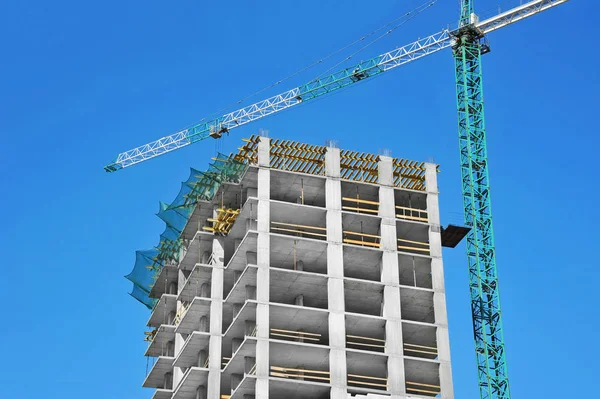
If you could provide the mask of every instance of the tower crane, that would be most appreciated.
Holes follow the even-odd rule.
[[[489,33],[564,3],[569,0],[533,0],[480,22],[473,9],[474,0],[462,0],[458,28],[453,30],[447,29],[348,68],[311,81],[300,86],[245,107],[119,154],[116,159],[104,168],[107,172],[114,172],[209,138],[219,138],[230,130],[376,76],[382,73],[450,47],[455,61],[461,175],[465,225],[470,228],[466,243],[469,272],[469,283],[480,398],[485,399],[510,399],[510,392],[505,353],[492,220],[481,70],[481,56],[490,51],[486,36]]]

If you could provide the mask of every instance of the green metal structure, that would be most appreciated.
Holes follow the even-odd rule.
[[[458,30],[453,33],[455,40],[453,51],[455,62],[458,116],[460,159],[465,225],[472,228],[467,236],[466,246],[468,261],[470,294],[480,397],[484,399],[510,399],[510,393],[505,354],[494,241],[487,153],[481,63],[481,55],[489,51],[482,32],[475,25],[475,17],[473,13],[473,0],[463,0]]]

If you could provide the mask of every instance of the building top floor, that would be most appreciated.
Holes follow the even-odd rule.
[[[159,245],[148,251],[138,251],[135,268],[128,277],[134,284],[133,296],[150,308],[154,301],[148,297],[154,281],[165,265],[176,263],[183,249],[188,246],[199,231],[217,234],[227,234],[240,214],[249,199],[266,199],[317,208],[341,210],[344,214],[344,228],[356,224],[366,228],[380,224],[377,218],[394,219],[439,226],[439,215],[437,201],[437,165],[386,156],[339,149],[333,146],[316,146],[293,141],[273,139],[260,136],[253,136],[244,140],[244,144],[235,155],[218,155],[208,169],[203,172],[193,169],[188,180],[182,183],[182,189],[171,204],[161,204],[158,216],[166,222],[165,232],[161,235]],[[276,206],[274,212],[286,207]],[[331,189],[333,184],[339,185],[336,190]],[[320,212],[308,212],[319,217]],[[260,173],[267,168],[271,173]],[[280,223],[294,222],[273,220]],[[371,231],[364,234],[378,235]],[[335,199],[329,195],[335,191]],[[282,225],[277,228],[288,228]]]

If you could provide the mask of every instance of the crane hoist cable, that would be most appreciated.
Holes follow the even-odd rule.
[[[406,19],[400,23],[394,26],[387,31],[364,46],[341,61],[332,66],[328,69],[320,74],[315,80],[319,79],[328,73],[337,68],[342,64],[369,47],[381,39],[390,34],[395,30],[403,25],[424,11],[436,4],[438,0],[432,0],[432,1],[425,3],[409,12],[405,13],[402,17],[406,17]]]

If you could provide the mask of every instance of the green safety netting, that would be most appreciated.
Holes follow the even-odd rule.
[[[155,281],[154,276],[156,271],[155,269],[158,264],[157,259],[159,249],[153,248],[152,249],[136,251],[136,259],[133,270],[125,277],[133,283],[133,288],[130,295],[145,305],[149,308],[152,308],[156,300],[148,297],[148,295]]]
[[[169,205],[160,201],[157,216],[165,222],[165,229],[160,236],[159,244],[153,249],[140,251],[136,251],[136,260],[132,272],[125,277],[133,283],[133,288],[130,295],[150,309],[154,306],[157,300],[149,297],[149,293],[164,264],[177,261],[183,244],[182,233],[196,205],[200,201],[212,200],[222,183],[228,182],[237,183],[247,168],[247,164],[234,160],[232,155],[227,156],[219,153],[210,165],[207,171],[203,172],[191,168],[189,179],[181,183],[181,188],[175,199]]]

